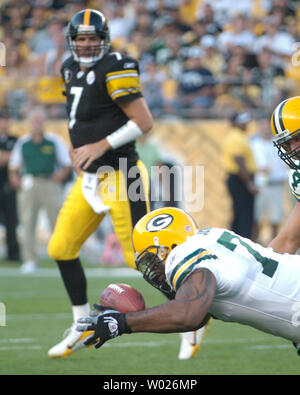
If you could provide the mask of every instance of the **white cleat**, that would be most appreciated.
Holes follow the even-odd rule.
[[[204,338],[204,336],[208,328],[208,322],[205,326],[196,331],[190,332],[180,333],[181,338],[180,351],[179,349],[178,359],[181,360],[187,360],[193,358],[196,354],[198,350],[199,350]]]
[[[85,339],[93,333],[93,331],[79,332],[76,329],[76,323],[73,323],[71,327],[65,331],[64,338],[61,342],[52,347],[48,352],[48,356],[51,358],[55,358],[66,357],[72,354],[76,351],[83,348],[91,348],[91,346],[85,346],[84,343]]]

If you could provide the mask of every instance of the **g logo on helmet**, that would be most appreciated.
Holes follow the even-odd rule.
[[[169,214],[160,214],[149,220],[149,221],[146,225],[146,230],[150,232],[156,232],[166,228],[173,222],[173,216]]]

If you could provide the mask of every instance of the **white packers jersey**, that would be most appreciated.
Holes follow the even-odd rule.
[[[211,228],[199,232],[177,247],[170,253],[166,262],[166,277],[171,287],[176,291],[187,277],[195,270],[201,268],[208,268],[214,275],[217,283],[216,294],[209,312],[214,317],[221,320],[235,322],[251,326],[258,329],[300,343],[300,256],[276,253],[270,248],[265,248],[228,230],[216,228]]]
[[[299,172],[296,170],[290,170],[289,173],[289,185],[293,194],[298,202],[300,202],[300,172]]]

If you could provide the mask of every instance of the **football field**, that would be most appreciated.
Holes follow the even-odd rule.
[[[239,375],[243,374],[274,375],[300,374],[300,360],[290,342],[240,325],[213,320],[206,334],[204,343],[194,359],[180,362],[177,358],[179,346],[179,334],[137,334],[125,335],[109,342],[99,349],[84,349],[67,358],[54,360],[48,359],[47,350],[60,340],[64,332],[71,324],[70,305],[56,267],[45,262],[39,271],[32,275],[21,275],[17,267],[1,264],[0,269],[0,302],[4,304],[6,309],[6,326],[0,326],[0,375],[164,375]],[[164,297],[149,285],[134,271],[126,268],[98,268],[85,266],[88,280],[89,303],[97,302],[102,290],[111,283],[122,282],[135,286],[144,296],[148,307],[165,301]]]

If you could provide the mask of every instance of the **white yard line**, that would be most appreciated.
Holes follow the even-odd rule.
[[[3,343],[14,343],[12,344],[21,343],[32,343],[36,341],[34,338],[3,338],[5,339],[0,339],[0,344]]]
[[[238,339],[234,339],[228,340],[224,343],[224,339],[207,339],[204,341],[204,345],[227,344],[241,344],[243,349],[248,350],[255,350],[259,351],[275,349],[286,349],[291,348],[291,344],[254,344],[249,346],[249,342],[253,341],[255,343],[259,342],[259,339],[245,339],[242,338]],[[44,348],[44,347],[38,344],[31,344],[36,343],[36,339],[32,338],[5,338],[0,340],[0,351],[29,350],[40,350]],[[117,348],[134,348],[138,347],[149,348],[157,348],[165,346],[173,343],[173,340],[167,340],[162,341],[147,341],[125,342],[107,343],[102,347]]]
[[[72,314],[70,310],[70,313],[50,313],[24,314],[7,314],[6,317],[8,322],[11,320],[42,320],[61,319],[70,318],[71,320]]]
[[[252,350],[260,350],[275,349],[273,348],[279,349],[283,349],[292,348],[292,344],[279,344],[275,345],[256,345],[245,347],[245,349]]]
[[[0,346],[0,351],[18,351],[33,350],[40,351],[42,348],[42,346],[37,345],[33,345],[31,346]]]
[[[16,351],[23,350],[21,351],[28,350],[41,350],[42,346],[37,344],[33,344],[31,343],[36,343],[36,339],[32,338],[3,338],[5,339],[0,339],[0,351]]]

